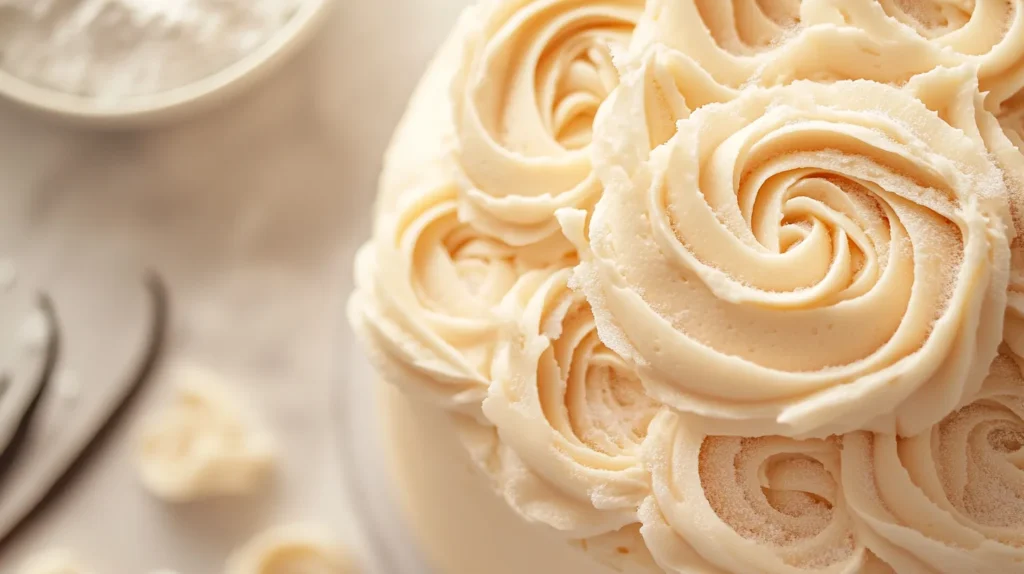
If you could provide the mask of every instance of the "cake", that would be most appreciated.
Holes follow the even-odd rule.
[[[527,556],[543,544],[546,555],[517,570],[583,573],[599,568],[553,554],[583,552],[610,571],[684,573],[1024,572],[1024,251],[1019,236],[1024,174],[1024,1],[894,0],[491,0],[468,8],[420,84],[385,159],[371,239],[358,255],[349,317],[380,377],[445,424],[424,423],[421,449],[454,436],[498,501],[494,525],[515,514],[531,534],[492,536]],[[457,513],[459,491],[434,490]],[[454,560],[440,565],[442,574],[474,571]],[[459,474],[460,468],[430,467],[426,478]],[[420,482],[407,467],[405,484]],[[489,521],[476,519],[483,538]]]

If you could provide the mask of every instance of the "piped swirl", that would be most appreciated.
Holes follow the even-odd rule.
[[[618,72],[612,60],[613,52],[626,50],[644,5],[643,0],[599,0],[591,3],[568,0],[503,0],[480,8],[480,24],[467,41],[460,75],[454,81],[452,96],[457,137],[456,158],[463,181],[461,215],[481,231],[516,247],[559,236],[553,212],[560,207],[591,207],[601,190],[592,170],[589,152],[593,120],[603,102],[618,83]]]
[[[642,525],[641,532],[656,561],[666,572],[719,574],[757,571],[767,574],[827,573],[860,573],[869,555],[844,499],[840,483],[840,449],[836,440],[797,440],[780,437],[743,438],[707,436],[677,415],[667,412],[656,417],[644,450],[651,471],[653,492],[641,509]]]
[[[987,93],[991,109],[1000,110],[1008,100],[1024,92],[1024,0],[810,0],[805,3],[805,18],[810,21],[857,27],[878,41],[907,50],[921,50],[932,53],[932,58],[950,60],[946,63],[964,63],[977,65],[981,91]],[[919,72],[928,71],[933,65],[927,57],[907,62]],[[867,79],[879,79],[866,74]]]
[[[568,289],[569,268],[552,273],[536,273],[523,279],[506,302],[506,311],[518,318],[516,328],[499,348],[490,393],[483,406],[484,415],[496,426],[502,447],[511,450],[497,469],[507,499],[523,514],[581,538],[616,530],[636,521],[636,508],[649,491],[647,474],[639,455],[650,422],[660,406],[646,395],[632,368],[600,341],[591,309],[581,294]],[[546,482],[544,504],[525,494],[540,487],[526,488],[523,483]]]
[[[852,511],[879,537],[873,549],[901,571],[913,571],[905,562],[910,556],[938,572],[968,572],[989,573],[1014,572],[1024,568],[1024,380],[1014,362],[1005,356],[999,356],[979,396],[922,434],[907,438],[859,432],[844,436],[842,457],[844,490]]]
[[[702,107],[680,123],[678,132],[630,174],[635,157],[623,157],[622,168],[601,170],[606,190],[589,223],[581,212],[560,212],[564,228],[582,252],[576,279],[594,308],[603,341],[639,368],[650,395],[678,409],[704,418],[713,434],[821,436],[864,428],[912,434],[932,425],[978,390],[1001,339],[1013,233],[1004,178],[982,142],[942,118],[975,111],[972,92],[935,90],[960,76],[942,71],[915,80],[902,89],[866,81],[825,84],[805,82],[767,89],[751,89],[730,102]],[[918,99],[949,93],[940,114]],[[893,413],[878,413],[877,404],[895,405]]]
[[[563,260],[567,253],[540,243],[532,249],[516,250],[501,241],[483,235],[459,220],[456,186],[449,184],[411,190],[403,195],[398,211],[384,223],[379,221],[375,240],[363,248],[357,257],[357,290],[349,302],[349,317],[379,372],[389,381],[449,409],[476,416],[489,386],[495,346],[507,321],[497,312],[502,301],[524,273]]]

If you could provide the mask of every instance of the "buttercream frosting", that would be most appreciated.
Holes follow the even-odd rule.
[[[652,471],[653,493],[644,503],[640,511],[643,523],[641,532],[656,560],[666,571],[716,574],[733,572],[794,573],[859,573],[869,556],[864,540],[857,536],[857,526],[844,499],[840,479],[841,450],[838,441],[817,439],[799,440],[774,436],[755,438],[709,436],[697,430],[700,424],[685,423],[678,414],[665,412],[654,421],[644,453]]]
[[[850,2],[822,0],[786,0],[778,2],[763,2],[752,0],[649,0],[633,41],[634,56],[647,46],[662,45],[691,58],[719,83],[736,88],[754,85],[771,86],[803,79],[826,81],[849,79],[870,79],[887,82],[901,82],[915,74],[927,71],[939,65],[955,65],[964,62],[964,58],[924,40],[916,42],[852,25],[846,16],[846,9],[856,3],[873,4],[875,0],[854,0]],[[901,58],[886,57],[896,50],[900,50]]]
[[[258,535],[229,557],[225,570],[226,574],[285,574],[301,572],[305,574],[354,574],[358,571],[355,564],[343,546],[334,539],[326,530],[310,525],[290,525],[270,529]]]
[[[566,257],[564,247],[553,252],[546,243],[518,251],[500,240],[483,234],[458,219],[457,187],[452,184],[418,189],[404,196],[396,212],[378,223],[375,241],[363,248],[357,256],[357,292],[348,305],[350,320],[368,344],[371,359],[386,378],[447,407],[476,415],[487,392],[494,350],[507,320],[498,312],[502,301],[525,272],[553,265]]]
[[[1023,16],[1018,0],[905,2],[901,0],[665,0],[629,1],[493,0],[468,10],[413,102],[418,114],[428,114],[422,102],[446,103],[431,125],[438,148],[414,152],[408,128],[395,136],[405,162],[389,153],[387,207],[378,209],[373,240],[361,251],[349,316],[384,378],[449,410],[466,450],[510,507],[620,571],[688,573],[936,573],[956,565],[965,571],[996,572],[1020,569],[1016,450],[1017,406],[1007,388],[1024,362],[1024,178]],[[907,473],[877,457],[905,458],[918,443]],[[421,179],[401,167],[429,157]],[[971,454],[987,443],[998,456]]]
[[[576,279],[594,308],[605,342],[637,366],[651,395],[680,410],[703,416],[714,434],[820,436],[863,428],[913,434],[936,422],[978,390],[1001,339],[1013,230],[1005,181],[982,142],[942,118],[977,112],[972,91],[940,92],[932,87],[958,79],[959,73],[940,70],[900,88],[868,81],[794,84],[746,91],[731,102],[703,107],[679,123],[676,135],[639,164],[628,153],[617,166],[615,153],[599,171],[606,189],[586,229],[584,212],[561,212],[563,224],[582,252]],[[940,115],[922,101],[946,93]],[[879,412],[879,403],[898,407],[890,413]]]
[[[275,448],[269,432],[237,394],[214,374],[196,365],[178,365],[173,378],[176,386],[175,393],[165,410],[152,415],[141,432],[138,459],[140,478],[148,490],[160,498],[176,502],[183,502],[212,496],[248,494],[261,485],[273,467],[275,456]]]
[[[485,466],[494,474],[505,498],[522,513],[578,537],[610,532],[636,522],[636,508],[650,488],[639,450],[650,422],[660,406],[646,395],[640,382],[625,362],[600,341],[590,308],[582,294],[569,289],[570,268],[554,272],[539,272],[523,279],[508,299],[505,311],[519,318],[516,335],[506,337],[498,348],[489,395],[482,405],[487,420],[495,425],[501,448],[509,450],[496,455],[496,462]],[[522,496],[529,491],[547,491],[545,505],[537,505],[535,496]]]
[[[898,572],[1013,572],[1024,567],[1024,385],[1024,380],[1014,362],[1002,355],[993,364],[992,371],[980,393],[970,403],[919,435],[903,438],[860,431],[843,437],[843,488],[851,511],[878,537],[873,550],[889,559]]]
[[[1006,102],[1024,90],[1024,3],[1019,0],[975,0],[970,2],[951,0],[912,1],[908,0],[811,0],[803,2],[805,19],[811,22],[826,22],[857,27],[878,40],[916,50],[935,51],[935,58],[952,59],[977,65],[981,92],[987,92],[989,103],[995,111],[1001,109]],[[927,71],[928,57],[909,61],[921,72]]]
[[[480,230],[517,247],[558,235],[558,227],[552,216],[556,208],[591,206],[601,191],[592,169],[589,151],[594,117],[603,101],[618,84],[618,73],[612,61],[615,51],[625,51],[644,6],[643,0],[598,0],[590,3],[570,0],[511,0],[482,5],[478,25],[468,33],[460,71],[452,85],[452,104],[457,137],[455,149],[456,165],[461,176],[463,201],[459,207],[462,217]]]

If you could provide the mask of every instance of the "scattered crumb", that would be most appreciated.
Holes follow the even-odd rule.
[[[259,486],[272,469],[275,459],[275,447],[268,431],[238,393],[216,373],[194,365],[180,365],[173,371],[171,379],[176,388],[173,398],[163,411],[149,416],[141,435],[138,465],[142,482],[153,494],[168,501],[181,502],[212,496],[248,494]]]
[[[326,529],[310,525],[292,525],[273,528],[258,535],[229,558],[225,570],[226,574],[290,574],[294,573],[313,574],[356,574],[359,570],[349,551]]]

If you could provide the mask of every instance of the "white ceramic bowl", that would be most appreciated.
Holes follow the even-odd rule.
[[[184,86],[161,92],[122,99],[114,103],[66,93],[32,84],[0,69],[0,96],[13,101],[29,109],[72,124],[103,129],[137,128],[169,123],[224,103],[269,74],[296,52],[312,37],[326,18],[334,4],[333,0],[310,0],[305,2],[291,20],[258,49],[220,71]]]

